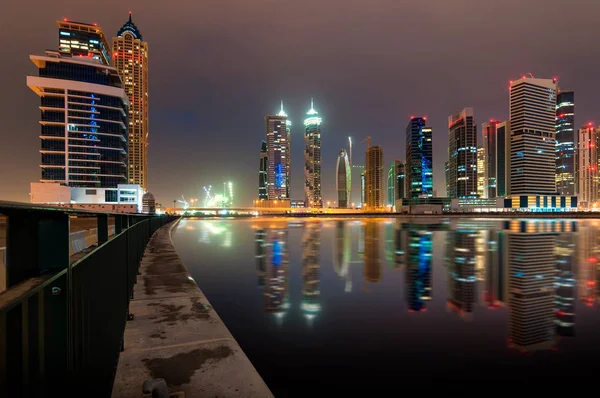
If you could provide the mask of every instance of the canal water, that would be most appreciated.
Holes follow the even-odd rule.
[[[566,382],[595,383],[594,375],[600,353],[600,220],[392,219],[379,218],[319,219],[256,218],[247,220],[181,220],[172,237],[177,251],[204,293],[276,396],[340,395],[360,392],[397,391],[408,386],[430,388],[441,382],[448,388],[488,382],[498,386],[525,383],[543,385]]]

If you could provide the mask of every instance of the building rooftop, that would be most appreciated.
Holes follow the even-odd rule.
[[[131,33],[136,39],[143,40],[140,30],[137,27],[132,21],[132,14],[133,13],[129,12],[129,18],[127,22],[121,27],[117,34],[117,36],[121,37],[127,32]]]

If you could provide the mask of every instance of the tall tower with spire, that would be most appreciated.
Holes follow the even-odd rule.
[[[323,208],[323,203],[321,185],[321,119],[314,107],[314,102],[311,97],[311,107],[307,114],[308,117],[304,120],[305,132],[304,140],[305,146],[305,207]]]
[[[284,110],[282,100],[280,112],[275,115],[265,115],[266,125],[267,163],[267,200],[290,200],[290,134],[291,124]]]
[[[147,191],[148,185],[148,60],[148,43],[144,41],[138,28],[132,21],[132,16],[130,11],[128,21],[124,24],[113,39],[113,56],[114,64],[122,78],[124,90],[130,101],[128,120],[128,183],[137,184]]]

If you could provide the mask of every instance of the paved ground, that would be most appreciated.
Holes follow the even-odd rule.
[[[130,308],[135,317],[133,321],[128,321],[125,332],[125,351],[121,353],[113,393],[115,398],[142,397],[142,382],[153,377],[166,379],[170,393],[184,392],[184,397],[272,397],[271,392],[191,277],[173,247],[169,233],[173,225],[169,224],[159,230],[152,238],[146,250],[141,267],[141,273]]]

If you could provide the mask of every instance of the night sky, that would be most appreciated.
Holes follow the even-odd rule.
[[[39,180],[39,98],[26,87],[26,75],[38,73],[28,57],[58,47],[56,20],[65,19],[99,24],[110,40],[133,10],[133,20],[149,43],[150,95],[149,187],[159,202],[169,206],[176,197],[201,197],[202,185],[222,186],[222,181],[234,181],[238,204],[247,205],[256,197],[261,139],[265,136],[264,114],[277,112],[281,98],[292,123],[292,199],[303,199],[303,119],[313,96],[316,109],[323,119],[322,138],[324,200],[335,200],[335,164],[338,151],[347,145],[348,134],[355,140],[354,164],[364,163],[366,143],[358,144],[370,134],[372,145],[383,145],[386,168],[393,159],[404,159],[406,125],[411,115],[425,115],[434,130],[434,182],[439,196],[444,194],[444,162],[447,158],[447,116],[467,106],[474,106],[477,124],[492,118],[507,119],[509,81],[530,72],[537,77],[559,77],[562,89],[576,91],[576,126],[600,120],[598,106],[600,48],[597,29],[600,3],[588,0],[502,0],[206,0],[137,1],[22,0],[3,3],[0,14],[0,48],[2,52],[0,108],[0,199],[28,201],[29,182]]]

